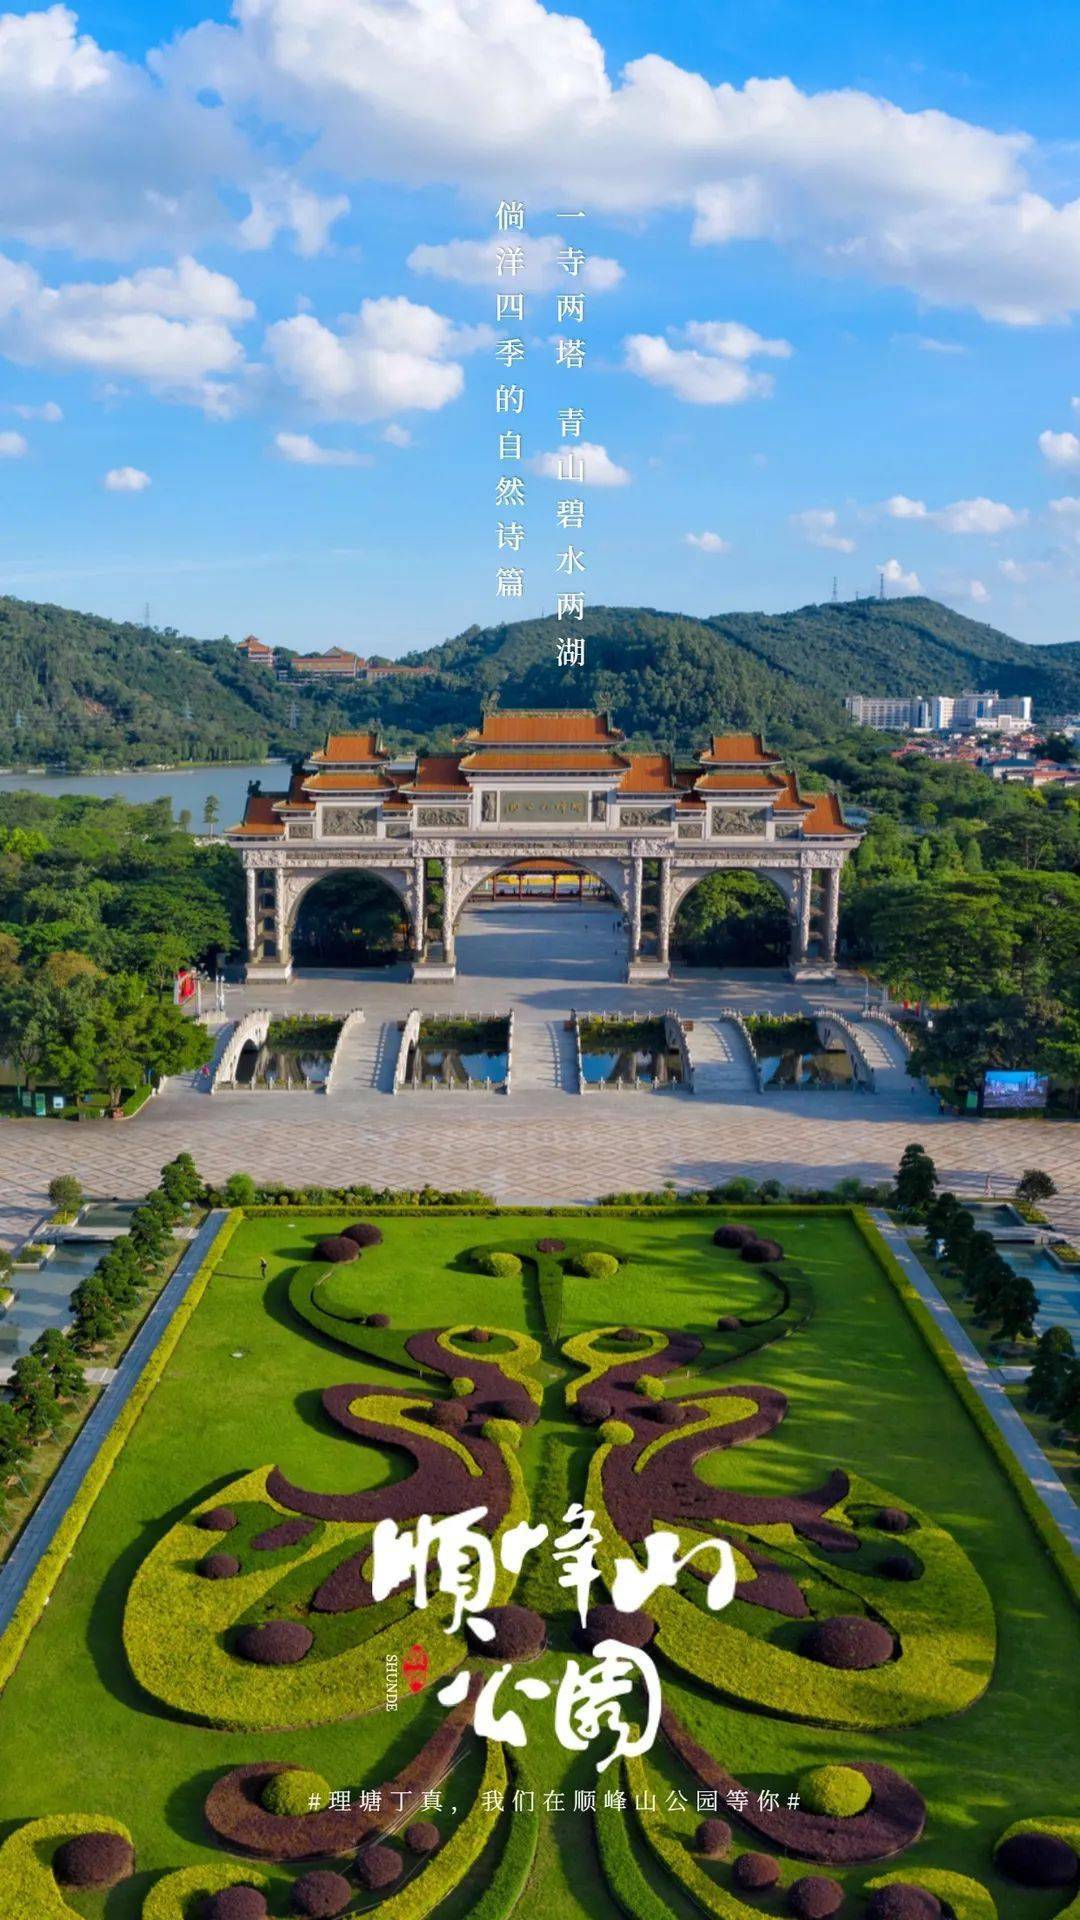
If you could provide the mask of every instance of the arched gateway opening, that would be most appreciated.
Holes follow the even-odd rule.
[[[626,937],[622,903],[611,880],[575,860],[534,857],[510,862],[479,879],[461,901],[457,914],[455,942],[458,973],[462,977],[563,979],[569,982],[617,977],[625,963]]]
[[[409,946],[409,921],[397,890],[372,872],[345,870],[322,876],[304,891],[296,908],[291,933],[291,956],[295,967],[341,970],[385,968],[406,959]]]
[[[702,879],[685,894],[676,911],[671,932],[671,958],[684,966],[734,969],[773,968],[787,965],[791,940],[791,910],[787,898],[772,880],[751,872],[717,872]]]

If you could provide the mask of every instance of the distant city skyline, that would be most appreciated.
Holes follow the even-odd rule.
[[[1011,0],[979,9],[830,0],[811,12],[789,0],[751,11],[724,0],[588,4],[565,14],[534,1],[240,0],[231,15],[200,0],[100,3],[0,14],[0,591],[192,632],[394,656],[479,625],[555,611],[560,406],[576,403],[588,458],[581,590],[588,604],[643,605],[692,614],[791,608],[860,593],[921,591],[1029,641],[1075,640],[1080,560],[1080,147],[1076,140],[1080,15],[1062,0],[1025,12]],[[525,202],[524,343],[522,598],[497,599],[497,384],[495,212],[504,197]],[[555,297],[572,286],[586,295],[584,367],[555,367]],[[587,258],[572,280],[559,257],[571,238]]]

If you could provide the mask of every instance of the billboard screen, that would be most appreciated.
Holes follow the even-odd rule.
[[[1049,1082],[1047,1077],[1030,1070],[992,1070],[985,1073],[983,1089],[983,1111],[1004,1111],[1037,1110],[1045,1107],[1048,1099]]]

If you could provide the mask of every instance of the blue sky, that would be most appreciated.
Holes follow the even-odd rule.
[[[395,654],[482,622],[553,610],[567,541],[585,554],[585,599],[696,612],[797,606],[831,593],[922,590],[1030,640],[1075,639],[1080,553],[1080,140],[1076,139],[1080,17],[1075,6],[876,4],[599,3],[561,16],[532,0],[246,0],[236,9],[112,4],[0,14],[0,590],[155,623],[313,648],[335,642]],[[526,266],[544,285],[526,293],[525,412],[511,423],[496,417],[495,292],[494,211],[502,196],[526,202]],[[559,448],[558,406],[584,407],[587,486],[567,489],[532,467]],[[495,481],[512,470],[526,481],[521,552],[497,553]],[[554,503],[569,490],[587,499],[583,531],[559,532]],[[522,429],[523,467],[499,466],[496,435],[508,423]],[[586,338],[584,368],[554,367],[557,332]],[[585,292],[585,325],[555,324],[558,291]],[[570,278],[554,256],[570,238],[590,256],[584,277]],[[522,599],[496,598],[497,567],[524,567]]]

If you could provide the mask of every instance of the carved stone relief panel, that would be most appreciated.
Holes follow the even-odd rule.
[[[492,791],[486,791],[482,793],[481,804],[481,818],[484,823],[491,823],[496,821],[498,816],[498,809],[497,794]]]
[[[588,818],[588,796],[586,792],[564,792],[542,789],[500,793],[500,820],[507,822],[586,822]]]
[[[294,821],[289,823],[288,830],[288,839],[293,840],[312,840],[314,833],[313,823]]]
[[[753,835],[764,836],[766,827],[765,809],[752,809],[737,807],[715,806],[711,810],[711,831],[713,835]]]
[[[619,815],[620,825],[624,827],[660,827],[670,824],[670,809],[666,807],[631,806],[621,805]]]
[[[373,807],[338,806],[324,806],[322,810],[322,831],[325,836],[367,837],[376,834],[377,812]]]
[[[468,808],[443,807],[419,807],[416,816],[417,825],[421,827],[466,827],[470,824]]]

